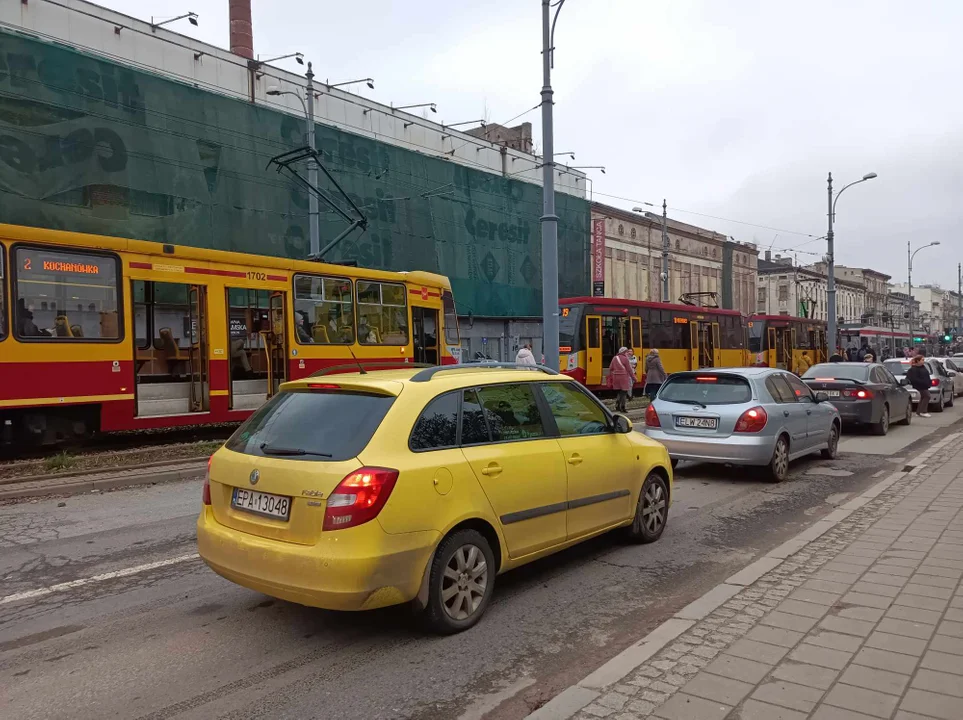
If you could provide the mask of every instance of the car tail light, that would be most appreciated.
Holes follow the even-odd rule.
[[[336,390],[341,389],[339,385],[331,383],[308,383],[307,386],[309,389],[320,390]]]
[[[940,383],[939,379],[935,378],[931,378],[931,386],[934,387],[938,387]]]
[[[210,457],[208,461],[202,492],[202,504],[208,506],[212,504],[210,486],[210,469],[212,461],[212,457]]]
[[[653,427],[660,428],[661,425],[659,417],[653,405],[649,404],[646,409],[645,414],[645,425],[648,427]]]
[[[323,531],[334,530],[357,526],[374,519],[385,505],[395,485],[399,474],[398,470],[376,467],[364,467],[350,474],[343,479],[328,498],[323,524]]]
[[[872,398],[874,394],[872,390],[866,389],[849,389],[841,392],[842,397],[847,397],[861,399],[865,399]]]
[[[734,432],[759,432],[766,426],[768,419],[768,415],[763,407],[758,406],[745,411],[738,420],[735,426]]]

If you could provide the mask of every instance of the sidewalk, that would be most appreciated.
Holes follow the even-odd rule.
[[[784,720],[963,719],[963,432],[948,436],[911,460],[908,465],[703,596],[641,640],[529,716],[531,720],[595,719],[630,720]]]

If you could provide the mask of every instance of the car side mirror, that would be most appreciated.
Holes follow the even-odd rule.
[[[829,397],[827,393],[823,392],[817,392],[815,395],[815,403],[823,403],[829,401]]]
[[[947,370],[947,373],[948,377],[952,378],[956,376],[957,374],[957,372],[952,370]]]
[[[622,434],[627,434],[633,431],[633,425],[631,421],[627,416],[620,414],[614,414],[614,427],[616,432]]]

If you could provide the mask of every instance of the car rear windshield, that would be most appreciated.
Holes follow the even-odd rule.
[[[226,444],[227,449],[250,455],[269,457],[289,457],[293,459],[317,461],[343,461],[357,456],[367,444],[394,401],[393,396],[338,390],[284,391],[267,402],[239,427]]]
[[[670,378],[662,387],[658,395],[658,399],[671,402],[684,403],[698,403],[708,405],[737,404],[748,402],[752,399],[752,392],[748,382],[742,377],[730,375],[683,375]]]
[[[885,368],[895,375],[905,375],[910,366],[909,361],[905,362],[898,360],[888,360],[883,363]]]
[[[813,366],[806,371],[802,377],[807,379],[820,378],[848,379],[852,380],[867,381],[869,371],[871,364],[859,365],[845,365],[837,363],[825,363]]]

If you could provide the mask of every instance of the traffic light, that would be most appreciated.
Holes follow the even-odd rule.
[[[948,334],[945,334],[943,337],[944,342],[951,342],[952,340],[952,335]]]

